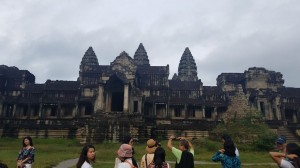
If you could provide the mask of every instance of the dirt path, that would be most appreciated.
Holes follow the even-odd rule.
[[[55,168],[68,168],[76,165],[76,164],[78,160],[78,158],[74,159],[71,159],[60,162],[56,167],[52,167]]]
[[[76,165],[76,164],[78,160],[78,158],[74,159],[72,159],[63,161],[59,163],[60,164],[55,167],[52,168],[68,168]],[[276,164],[274,163],[243,163],[241,164],[246,166],[255,165],[261,165],[259,166],[266,165],[272,165],[276,166]],[[203,165],[220,164],[219,162],[211,162],[199,161],[195,161],[195,164],[199,165],[203,164]],[[166,161],[170,163],[176,163],[171,161],[170,161]],[[108,163],[112,163],[114,162],[110,162]]]

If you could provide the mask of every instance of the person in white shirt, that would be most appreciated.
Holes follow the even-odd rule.
[[[269,154],[273,160],[279,167],[284,168],[298,168],[300,165],[300,147],[295,143],[288,143],[286,146],[286,153],[278,152],[269,152]]]
[[[132,146],[132,158],[131,158],[133,165],[134,166],[138,168],[139,168],[139,166],[134,157],[134,153],[135,154],[133,145],[134,141],[138,141],[137,140],[136,138],[132,138],[132,137],[127,135],[127,136],[124,137],[122,141],[122,144],[128,144]],[[118,164],[122,162],[121,161],[117,156],[115,159],[115,164],[114,168],[118,168]]]
[[[118,163],[117,168],[137,168],[133,165],[132,160],[132,146],[128,144],[122,144],[117,152],[118,156],[119,160],[120,158],[121,163]]]
[[[92,165],[93,162],[95,162],[95,147],[93,145],[89,144],[87,145],[85,145],[82,150],[81,154],[76,165],[76,168],[93,168]]]

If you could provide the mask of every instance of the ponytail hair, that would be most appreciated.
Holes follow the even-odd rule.
[[[164,149],[161,147],[157,147],[157,149],[156,149],[154,154],[153,163],[155,164],[155,168],[162,168],[164,161],[165,163],[165,158],[166,154]]]

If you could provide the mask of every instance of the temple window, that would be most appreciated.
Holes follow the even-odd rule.
[[[91,105],[87,105],[86,107],[85,105],[85,115],[91,115],[92,113],[92,106]]]
[[[50,116],[56,116],[57,114],[57,106],[53,106],[55,105],[51,106],[51,109]]]
[[[33,108],[33,116],[38,116],[39,108],[38,106],[37,106]]]
[[[214,109],[213,107],[206,107],[205,110],[205,118],[211,118],[212,117],[212,113]]]
[[[27,116],[28,108],[28,106],[24,106],[23,111],[23,116]]]
[[[175,110],[175,117],[181,117],[181,111],[180,107],[175,107],[174,112]]]
[[[263,115],[264,113],[265,115],[265,107],[264,102],[260,102],[260,109]]]
[[[134,112],[138,112],[138,101],[134,101]]]

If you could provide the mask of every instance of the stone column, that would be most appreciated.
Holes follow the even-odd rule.
[[[107,92],[106,95],[106,105],[105,110],[106,112],[110,112],[111,110],[111,92]]]
[[[295,123],[297,123],[297,114],[296,113],[298,112],[293,112],[292,118],[292,122]]]
[[[165,104],[166,106],[164,117],[164,118],[168,117],[168,104]]]
[[[4,112],[3,107],[3,103],[4,102],[0,101],[0,117],[4,117],[4,113],[3,115]]]
[[[58,103],[57,108],[57,118],[62,118],[62,114],[60,113],[62,113],[61,104],[62,103]]]
[[[141,113],[142,111],[142,104],[143,106],[142,101],[140,98],[138,101],[138,112]]]
[[[185,104],[184,107],[183,112],[183,116],[181,117],[185,118],[185,119],[190,117],[187,110],[187,104]]]
[[[296,123],[298,123],[300,116],[300,111],[299,113],[300,108],[298,108],[296,112]]]
[[[15,103],[13,106],[12,114],[13,118],[19,118],[21,116],[18,114],[16,114],[17,110],[16,111],[17,105]]]
[[[153,108],[152,109],[151,116],[156,116],[156,103],[153,102],[152,105]]]
[[[281,109],[281,114],[280,112],[281,116],[281,120],[286,120],[285,115],[285,108],[284,105]]]
[[[75,106],[73,117],[79,117],[80,116],[79,113],[79,106],[77,102],[76,101]]]
[[[100,85],[98,88],[98,93],[95,104],[94,109],[94,111],[102,111],[104,109],[103,106],[104,102],[103,104],[104,99],[103,94],[104,90],[103,85]]]
[[[214,110],[212,115],[212,119],[217,120],[217,107],[214,107]]]
[[[202,110],[202,118],[205,118],[205,107],[203,107]]]
[[[99,88],[99,96],[98,94],[99,98],[99,106],[100,110],[103,110],[104,108],[104,99],[103,95],[104,93],[104,89],[103,85],[100,85]]]
[[[30,119],[32,114],[31,113],[31,106],[28,102],[27,107],[27,118]]]
[[[43,116],[42,111],[43,107],[42,109],[43,106],[42,103],[40,103],[39,108],[39,115],[38,113],[39,118],[41,118],[42,120]]]
[[[169,100],[166,105],[167,106],[166,113],[166,118],[170,119],[171,117],[170,113],[171,113],[170,109],[170,105]]]
[[[124,97],[123,110],[124,112],[128,112],[128,107],[129,97],[128,93],[129,95],[129,88],[128,84],[125,84],[124,87]]]
[[[282,120],[282,116],[281,113],[282,115],[281,111],[281,110],[283,110],[278,107],[276,107],[276,110],[277,120]]]

